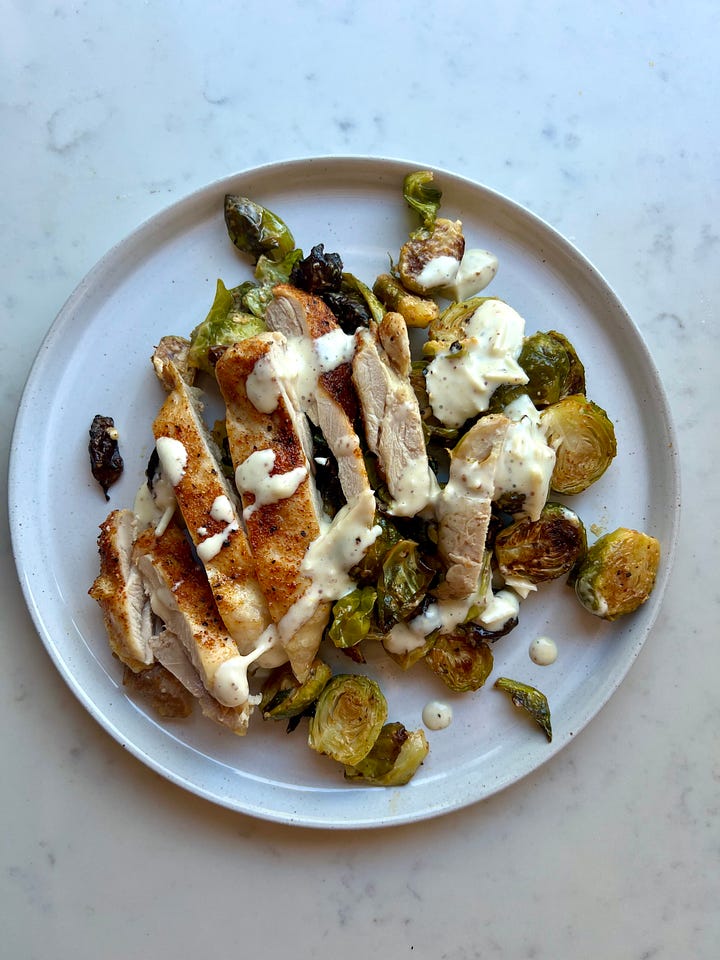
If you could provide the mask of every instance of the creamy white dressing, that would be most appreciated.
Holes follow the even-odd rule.
[[[397,655],[409,653],[423,646],[428,636],[436,630],[445,633],[449,632],[456,626],[465,621],[472,607],[478,603],[478,597],[474,594],[469,597],[450,600],[440,600],[429,605],[423,613],[406,622],[401,622],[393,626],[390,631],[383,639],[383,644],[386,650]]]
[[[431,730],[439,730],[447,728],[451,724],[453,717],[453,711],[450,705],[437,701],[430,701],[424,707],[422,713],[422,720],[425,726]]]
[[[424,290],[430,290],[451,284],[455,278],[461,263],[457,258],[447,255],[442,255],[432,259],[425,264],[419,274],[415,276],[415,282]]]
[[[270,359],[269,354],[265,354],[255,364],[252,370],[246,379],[246,391],[248,399],[259,412],[270,414],[277,408],[282,392],[273,364]]]
[[[543,666],[550,665],[556,661],[558,653],[556,642],[552,638],[545,636],[539,636],[532,641],[529,648],[529,654],[530,658],[535,664]]]
[[[235,512],[232,504],[227,496],[223,494],[215,498],[210,510],[210,516],[218,522],[231,523],[235,520]]]
[[[548,444],[540,423],[540,415],[529,397],[521,396],[508,405],[503,412],[512,422],[509,426],[496,469],[494,498],[498,499],[504,494],[524,494],[523,510],[533,521],[538,519],[548,496],[555,459],[555,451]]]
[[[223,530],[202,540],[196,547],[196,551],[199,558],[203,563],[208,563],[217,556],[231,533],[239,529],[239,524],[237,519],[233,519]]]
[[[177,486],[184,476],[188,458],[186,448],[181,442],[174,438],[163,436],[156,439],[156,448],[163,475],[173,487]]]
[[[510,590],[500,590],[490,598],[479,615],[475,616],[475,620],[487,629],[494,632],[502,629],[511,620],[519,616],[520,601],[518,596]]]
[[[251,696],[249,692],[248,669],[255,661],[274,646],[277,642],[277,634],[273,628],[268,628],[261,636],[256,646],[249,654],[233,656],[219,665],[212,678],[212,693],[219,702],[228,707],[237,707],[247,703],[255,705],[261,701],[261,696]]]
[[[339,327],[314,340],[314,349],[317,357],[318,367],[321,373],[330,372],[342,364],[351,362],[355,352],[355,335],[348,335]]]
[[[162,474],[158,474],[154,479],[152,492],[146,483],[143,483],[136,493],[133,509],[140,531],[154,525],[156,535],[161,536],[166,530],[175,510],[177,503],[173,487]]]
[[[481,249],[466,249],[455,276],[449,286],[441,292],[456,302],[461,302],[473,296],[485,288],[492,280],[496,274],[498,267],[498,258],[489,251]]]
[[[254,503],[246,507],[243,512],[243,518],[247,521],[258,508],[291,497],[308,475],[307,467],[298,467],[284,473],[272,474],[275,463],[276,455],[272,448],[253,452],[244,462],[237,467],[235,474],[236,485],[241,492],[254,494]]]
[[[470,417],[487,410],[492,395],[498,386],[505,384],[524,384],[529,379],[517,361],[522,347],[524,332],[524,320],[513,308],[499,300],[490,299],[483,302],[466,322],[465,337],[460,341],[461,349],[448,348],[439,352],[428,365],[426,372],[426,383],[433,414],[446,426],[459,427]]]

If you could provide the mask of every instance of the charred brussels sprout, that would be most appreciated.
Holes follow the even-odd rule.
[[[427,755],[430,747],[422,730],[409,732],[402,723],[394,722],[384,725],[370,753],[355,766],[345,766],[345,777],[349,780],[361,779],[368,784],[376,786],[402,786],[410,781]]]
[[[309,255],[295,264],[290,275],[290,283],[294,286],[314,295],[321,295],[331,292],[339,292],[342,284],[343,266],[340,256],[336,253],[325,253],[323,243],[313,246]]]
[[[526,711],[535,722],[539,724],[545,733],[548,741],[552,741],[552,732],[550,711],[547,699],[540,691],[531,686],[505,677],[497,678],[494,687],[509,694],[514,705]]]
[[[330,667],[316,658],[312,664],[306,680],[302,683],[297,680],[288,663],[276,668],[270,674],[263,687],[260,708],[264,719],[288,719],[300,716],[314,703],[330,679],[332,673]]]
[[[574,511],[561,504],[549,502],[542,509],[539,519],[535,521],[523,518],[511,524],[499,532],[495,539],[494,551],[499,570],[505,579],[518,577],[535,584],[557,578],[569,572],[586,550],[586,533],[583,523]]]
[[[548,333],[539,332],[525,338],[518,361],[530,380],[524,389],[531,398],[536,407],[548,406],[572,394],[585,393],[584,369],[568,339],[552,331]]]
[[[390,549],[383,560],[382,568],[377,585],[378,618],[382,629],[387,631],[395,624],[410,617],[421,603],[436,572],[424,563],[417,544],[410,540],[402,540]]]
[[[387,703],[377,683],[366,676],[350,674],[339,674],[329,681],[317,700],[314,715],[310,720],[308,742],[313,750],[348,765],[357,766],[370,752],[387,718]]]
[[[361,561],[351,570],[351,578],[361,585],[375,584],[382,571],[383,560],[392,547],[402,541],[403,537],[397,527],[384,513],[376,512],[374,524],[381,527],[381,532],[374,542],[366,551]]]
[[[109,500],[108,490],[110,486],[118,480],[122,473],[124,466],[118,443],[119,436],[113,418],[98,414],[94,416],[89,431],[89,438],[88,449],[92,474],[102,488],[106,501]]]
[[[436,303],[431,299],[408,291],[389,272],[378,276],[373,287],[373,292],[388,310],[400,313],[409,327],[426,327],[439,317],[440,312]]]
[[[653,590],[660,561],[660,544],[655,538],[639,531],[626,528],[620,528],[601,537],[589,548],[574,577],[576,595],[584,607],[596,616],[612,621],[623,615],[634,611],[647,600]]]
[[[441,189],[435,185],[433,172],[428,170],[413,171],[406,175],[403,182],[403,196],[409,207],[419,215],[422,227],[427,230],[432,230],[441,203],[442,195]]]
[[[471,632],[458,629],[453,633],[440,636],[426,655],[425,662],[434,673],[453,691],[459,693],[476,691],[484,685],[493,668],[493,654],[488,644],[474,637]]]
[[[251,255],[256,262],[263,254],[274,260],[281,260],[295,248],[294,239],[289,229],[280,217],[261,205],[245,197],[236,195],[226,195],[224,206],[225,221],[228,234],[234,245],[242,252]]]
[[[366,638],[371,628],[377,595],[377,591],[373,587],[367,586],[352,591],[334,603],[332,613],[333,618],[327,634],[335,647],[343,649],[355,646]]]
[[[465,245],[461,222],[437,218],[431,231],[421,229],[412,234],[410,238],[401,248],[397,268],[398,275],[401,283],[409,291],[420,294],[426,293],[447,283],[447,278],[438,273],[438,277],[428,281],[423,273],[424,269],[433,261],[438,261],[443,258],[442,262],[454,267],[452,273],[453,277],[457,271],[457,266],[463,257]]]
[[[489,297],[474,297],[467,300],[451,304],[440,315],[437,320],[431,323],[428,335],[429,341],[423,348],[423,353],[433,355],[438,349],[445,348],[452,343],[462,341],[466,336],[466,323],[483,303],[490,299],[498,299]]]
[[[549,445],[555,449],[556,459],[550,485],[555,492],[563,494],[576,494],[582,492],[603,475],[616,455],[617,449],[614,427],[604,410],[581,394],[573,394],[542,410],[540,422]]]
[[[372,320],[379,323],[383,318],[385,311],[383,305],[372,290],[355,276],[349,273],[343,273],[341,286],[339,291],[329,291],[323,294],[322,298],[335,316],[344,332],[350,334],[354,333],[358,328],[369,326]]]

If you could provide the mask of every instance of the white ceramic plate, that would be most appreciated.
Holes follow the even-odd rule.
[[[422,664],[405,674],[381,653],[368,665],[386,692],[391,718],[419,728],[423,704],[436,697],[452,704],[455,720],[447,730],[429,734],[429,758],[409,786],[398,789],[361,788],[345,783],[339,766],[307,749],[303,727],[288,736],[282,724],[253,719],[249,736],[239,739],[199,716],[188,722],[162,723],[123,691],[120,666],[109,654],[99,609],[86,593],[97,572],[96,528],[112,507],[131,506],[152,446],[151,422],[164,396],[148,362],[154,345],[164,333],[188,334],[209,308],[218,276],[230,286],[250,277],[250,266],[229,243],[223,221],[223,196],[227,191],[249,195],[282,215],[305,251],[318,241],[342,255],[346,268],[368,282],[385,269],[415,223],[401,197],[402,178],[413,164],[377,159],[337,158],[293,161],[252,170],[208,186],[157,215],[109,252],[79,285],[52,326],[29,377],[16,424],[10,472],[10,517],[19,577],[39,633],[58,669],[90,713],[125,747],[166,778],[214,802],[261,818],[309,826],[370,827],[428,818],[480,800],[524,776],[557,753],[601,708],[622,680],[649,633],[661,602],[675,541],[678,509],[678,473],[671,421],[662,386],[639,333],[604,280],[568,242],[529,212],[486,188],[440,170],[444,216],[462,219],[469,245],[489,248],[499,256],[500,271],[487,292],[504,298],[526,318],[526,332],[556,328],[570,337],[586,364],[589,396],[607,410],[616,426],[620,454],[604,478],[572,502],[588,527],[634,526],[660,538],[664,559],[655,593],[636,614],[610,625],[583,612],[563,583],[548,585],[522,607],[520,627],[494,645],[495,669],[486,688],[473,695],[453,696]],[[87,430],[96,412],[115,417],[126,469],[107,506],[88,465]],[[550,701],[554,733],[553,744],[491,684],[501,674],[541,687]],[[560,655],[553,667],[536,667],[528,657],[529,642],[540,633],[555,637]]]

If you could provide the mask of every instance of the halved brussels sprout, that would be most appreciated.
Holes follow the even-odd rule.
[[[449,345],[466,337],[466,323],[479,307],[488,300],[498,298],[486,297],[474,297],[467,300],[450,304],[430,326],[428,334],[428,343],[423,346],[423,354],[432,356],[440,349],[445,349]]]
[[[314,716],[310,719],[309,726],[308,744],[313,750],[348,765],[356,766],[369,754],[387,719],[387,703],[377,683],[369,677],[352,674],[339,674],[330,680],[321,693],[316,703]]]
[[[540,691],[531,686],[505,677],[497,678],[494,687],[508,693],[511,697],[513,704],[517,707],[524,709],[542,728],[546,735],[548,741],[552,741],[552,732],[550,711],[547,699]]]
[[[452,221],[437,217],[431,230],[424,229],[416,230],[401,248],[397,268],[397,274],[402,284],[407,290],[419,294],[424,294],[447,283],[448,279],[443,269],[446,265],[450,270],[450,280],[454,277],[464,252],[465,242],[460,221]]]
[[[401,313],[408,327],[426,327],[439,317],[440,311],[434,300],[406,290],[399,281],[387,272],[378,276],[373,287],[373,292],[387,310]]]
[[[295,266],[302,256],[302,250],[294,249],[280,259],[273,259],[267,256],[263,255],[258,259],[254,274],[257,282],[246,282],[237,289],[243,308],[256,317],[264,318],[267,306],[273,300],[273,288],[278,284],[288,282],[292,272]]]
[[[390,548],[383,561],[382,568],[377,584],[377,602],[378,618],[381,628],[387,632],[394,624],[410,617],[422,601],[436,572],[426,565],[416,543],[410,540],[403,540]]]
[[[224,213],[228,235],[233,243],[241,252],[249,254],[257,261],[263,254],[274,260],[282,259],[295,248],[295,243],[291,232],[282,219],[268,209],[246,197],[229,194],[225,196]]]
[[[358,765],[345,767],[345,777],[349,780],[361,779],[368,784],[376,786],[404,786],[414,775],[429,751],[429,745],[422,730],[408,731],[402,723],[394,722],[384,725],[373,747],[367,756]]]
[[[207,316],[191,333],[187,361],[190,366],[195,367],[213,375],[215,370],[211,360],[212,349],[229,345],[266,330],[266,326],[263,320],[251,314],[242,306],[240,288],[227,289],[222,280],[218,279],[213,303]]]
[[[458,628],[453,633],[440,635],[425,657],[425,663],[453,691],[459,693],[476,691],[484,685],[493,668],[493,655],[488,643],[473,637],[471,632]]]
[[[494,550],[499,570],[505,580],[519,577],[534,584],[554,579],[568,573],[585,552],[587,541],[584,525],[576,513],[560,503],[548,502],[542,509],[539,519],[535,521],[525,518],[519,519],[496,534]]]
[[[612,621],[625,614],[633,612],[648,599],[654,587],[661,556],[660,544],[657,539],[642,532],[626,528],[620,528],[599,538],[589,549],[574,575],[576,595],[584,607],[596,616]]]
[[[306,711],[318,697],[332,676],[331,668],[317,658],[311,665],[307,679],[302,684],[296,679],[289,664],[284,664],[274,669],[270,674],[262,688],[260,709],[264,719],[288,719],[299,716]]]
[[[581,394],[573,394],[547,407],[541,413],[540,422],[548,443],[555,449],[556,459],[551,481],[551,489],[560,494],[576,494],[582,492],[603,475],[616,455],[617,449],[614,427],[604,410]]]
[[[570,341],[553,331],[545,333],[539,332],[525,338],[518,361],[530,380],[525,388],[536,407],[544,407],[572,394],[585,393],[584,369]]]
[[[370,585],[353,590],[334,603],[332,613],[332,622],[328,630],[328,636],[337,648],[344,649],[355,646],[367,636],[371,628],[377,595],[377,591]]]
[[[350,572],[351,578],[360,585],[366,585],[375,584],[382,571],[383,561],[391,548],[402,541],[403,537],[395,524],[384,513],[377,511],[374,520],[374,526],[380,526],[381,532],[374,542],[366,551],[362,559]]]
[[[420,217],[422,227],[427,230],[432,230],[441,203],[442,193],[441,189],[435,185],[433,172],[428,170],[412,171],[403,178],[403,195],[406,202]]]

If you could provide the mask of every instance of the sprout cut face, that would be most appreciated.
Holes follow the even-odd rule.
[[[623,615],[633,612],[647,600],[654,586],[660,561],[660,544],[654,537],[632,529],[620,528],[597,540],[589,549],[577,572],[575,579],[575,593],[582,604],[590,613],[607,620],[614,620]]]
[[[369,677],[351,674],[338,674],[327,684],[317,701],[314,716],[310,719],[308,741],[310,747],[319,753],[330,757],[346,765],[355,766],[369,754],[387,718],[387,703],[377,683]]]
[[[566,506],[556,503],[546,503],[537,522],[524,518],[511,524],[497,534],[494,547],[498,568],[507,582],[519,577],[534,584],[555,579],[568,573],[586,551],[586,535],[584,525],[576,513]]]
[[[555,449],[556,459],[550,486],[555,492],[563,494],[576,494],[585,490],[603,475],[616,455],[617,449],[614,427],[604,410],[581,394],[573,394],[544,409],[541,414],[541,424],[549,444]]]

